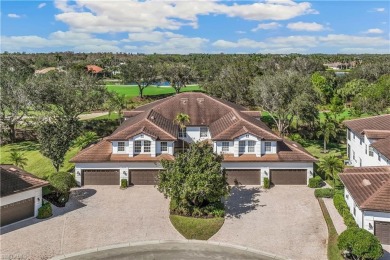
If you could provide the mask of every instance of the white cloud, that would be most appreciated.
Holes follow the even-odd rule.
[[[343,48],[339,50],[343,53],[354,54],[382,54],[384,53],[389,54],[390,52],[390,48],[382,48],[384,49],[378,48]]]
[[[38,5],[38,9],[40,9],[46,6],[46,3],[41,3]]]
[[[369,29],[363,33],[372,34],[382,34],[383,32],[384,31],[378,28],[371,28],[373,29]]]
[[[7,15],[9,16],[7,17],[11,18],[15,18],[18,19],[16,18],[21,18],[21,15],[16,14],[12,13],[11,13]]]
[[[130,33],[128,37],[128,41],[137,42],[151,42],[158,43],[163,41],[167,38],[182,38],[185,36],[178,34],[176,34],[171,32],[167,32],[153,31],[154,32],[140,33]]]
[[[384,12],[385,10],[385,8],[374,8],[373,10],[376,12]]]
[[[340,34],[329,34],[329,35],[321,37],[319,37],[319,41],[325,45],[328,46],[339,46],[347,48],[357,48],[377,46],[387,46],[387,48],[390,44],[390,40],[377,36],[376,37],[368,36],[360,36]]]
[[[2,36],[1,39],[2,47],[2,51],[7,51],[12,52],[16,51],[33,50],[49,48],[67,48],[74,51],[81,51],[81,49],[88,51],[99,51],[100,46],[101,47],[100,51],[103,51],[109,47],[107,46],[112,46],[112,51],[118,51],[115,47],[118,43],[117,41],[112,41],[95,38],[89,34],[83,33],[78,33],[69,31],[65,32],[61,31],[56,31],[58,32],[51,33],[48,38],[45,38],[34,35],[22,36]],[[86,46],[91,49],[88,50]]]
[[[311,13],[317,13],[312,8],[310,3],[304,2],[297,3],[289,0],[265,0],[264,2],[248,3],[236,3],[232,5],[228,5],[221,1],[212,0],[198,1],[190,1],[172,0],[166,1],[152,0],[148,1],[124,0],[120,1],[120,4],[114,4],[109,1],[76,0],[74,5],[70,5],[65,1],[57,0],[54,5],[63,12],[55,16],[57,20],[65,23],[70,26],[71,30],[81,32],[107,33],[108,32],[146,32],[158,29],[176,30],[184,26],[190,26],[197,29],[198,23],[198,16],[203,15],[225,15],[229,17],[237,17],[248,20],[262,21],[263,20],[285,20]]]
[[[318,23],[314,22],[310,23],[302,22],[296,22],[294,23],[290,23],[286,26],[291,30],[298,31],[321,31],[325,29],[326,28],[322,25]]]
[[[235,33],[240,34],[246,34],[246,32],[245,31],[237,30],[239,31],[235,31]]]
[[[273,22],[269,23],[257,24],[259,25],[251,30],[251,31],[255,32],[259,30],[267,30],[276,29],[282,26],[280,25],[282,24],[280,24],[276,22]]]

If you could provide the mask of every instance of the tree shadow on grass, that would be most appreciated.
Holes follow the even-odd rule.
[[[26,220],[21,221],[1,228],[0,233],[1,235],[29,226],[52,219],[58,217],[62,216],[70,212],[77,210],[86,206],[83,202],[83,200],[92,196],[96,194],[96,190],[92,189],[76,189],[71,191],[70,198],[65,207],[57,207],[52,204],[52,210],[53,214],[50,218],[44,219],[31,218]]]
[[[31,151],[35,151],[40,149],[40,147],[39,143],[31,141],[26,141],[22,142],[14,143],[11,150],[14,150],[22,152]]]
[[[226,218],[241,218],[241,216],[250,212],[257,209],[258,207],[262,207],[267,205],[260,205],[259,202],[260,192],[264,192],[258,187],[234,186],[231,190],[230,195],[225,202]]]

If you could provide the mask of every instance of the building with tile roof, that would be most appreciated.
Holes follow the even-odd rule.
[[[371,232],[377,236],[383,244],[390,244],[390,166],[379,166],[375,167],[361,167],[347,168],[339,176],[345,187],[345,199],[352,215],[360,228],[363,228]]]
[[[179,94],[159,100],[124,113],[126,119],[112,134],[93,146],[85,149],[70,160],[76,164],[76,179],[80,185],[93,184],[106,184],[119,185],[121,179],[127,179],[129,183],[137,185],[144,184],[155,184],[155,177],[162,168],[159,160],[174,160],[175,154],[193,142],[206,141],[213,145],[214,152],[224,155],[223,166],[226,170],[230,184],[243,184],[260,185],[265,177],[270,178],[275,185],[282,184],[297,184],[306,185],[308,178],[313,177],[313,163],[317,160],[298,144],[290,141],[285,140],[272,131],[260,118],[260,111],[250,111],[245,107],[200,93],[199,92]],[[178,113],[189,114],[190,120],[182,131],[173,121]]]
[[[383,166],[390,165],[390,114],[375,116],[370,117],[344,121],[344,123],[347,128],[347,144],[348,164],[355,167],[370,166]]]

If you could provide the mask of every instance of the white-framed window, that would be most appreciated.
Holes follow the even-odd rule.
[[[125,142],[121,141],[119,142],[118,143],[118,152],[124,152],[125,150]]]
[[[142,141],[138,140],[136,141],[134,141],[134,152],[137,153],[141,153],[142,147]]]
[[[246,142],[244,141],[239,141],[239,153],[241,154],[245,153]]]
[[[353,132],[353,138],[355,141],[355,134]]]
[[[179,128],[179,137],[184,138],[188,137],[187,136],[186,132],[186,128],[185,127],[183,128]]]
[[[363,159],[359,158],[359,166],[362,167],[362,160]]]
[[[348,140],[351,140],[351,132],[348,128],[347,132]]]
[[[228,152],[229,150],[229,142],[225,141],[223,141],[222,144],[222,151],[224,152]]]
[[[161,152],[167,152],[168,151],[168,147],[167,142],[160,142]]]
[[[356,206],[354,206],[353,211],[353,215],[356,216]]]
[[[355,151],[353,151],[353,160],[357,160],[355,158]]]
[[[349,195],[347,194],[345,194],[346,199],[349,199]]]
[[[248,141],[248,153],[252,153],[255,152],[255,146],[256,142],[254,141]]]
[[[363,139],[361,137],[360,139],[360,145],[364,144],[363,143]]]
[[[151,141],[145,140],[137,140],[135,141],[134,142],[134,153],[150,153],[151,151]]]
[[[271,152],[272,147],[271,146],[271,142],[265,142],[265,151],[267,152]]]
[[[378,154],[378,161],[381,161],[381,157],[379,153]]]
[[[365,145],[365,154],[369,153],[368,152],[368,147],[369,146]]]
[[[200,137],[203,138],[207,137],[208,135],[208,131],[207,127],[200,127]]]
[[[373,149],[370,145],[369,150],[369,156],[372,157],[373,157],[374,154]]]

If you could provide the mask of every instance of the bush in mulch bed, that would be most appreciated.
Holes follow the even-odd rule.
[[[42,197],[52,204],[58,207],[65,207],[66,203],[69,199],[69,194],[63,194],[55,192],[54,192],[47,194]]]
[[[52,208],[50,203],[44,203],[38,210],[38,214],[37,218],[39,219],[43,219],[48,218],[52,216]]]

